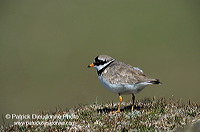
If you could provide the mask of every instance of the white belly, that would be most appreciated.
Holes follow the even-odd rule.
[[[106,88],[110,91],[115,93],[126,94],[136,94],[142,90],[148,85],[151,83],[145,83],[147,82],[142,83],[132,84],[112,84],[105,80],[102,76],[98,76],[98,78],[99,78],[101,82],[104,86]]]

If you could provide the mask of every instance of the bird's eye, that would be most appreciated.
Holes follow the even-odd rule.
[[[107,62],[106,59],[102,60],[97,57],[96,57],[94,61],[94,64],[98,66],[101,65],[105,64]]]

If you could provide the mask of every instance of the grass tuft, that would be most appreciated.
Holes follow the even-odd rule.
[[[79,105],[65,111],[59,110],[51,113],[42,111],[40,114],[45,115],[49,114],[57,117],[61,117],[63,118],[47,119],[43,119],[19,120],[22,122],[45,122],[49,123],[54,122],[61,123],[59,124],[25,125],[5,125],[1,126],[0,131],[4,132],[11,131],[120,131],[124,132],[129,131],[175,131],[179,130],[192,131],[196,131],[200,130],[199,123],[200,125],[200,105],[192,102],[184,103],[179,100],[175,100],[163,98],[156,99],[155,97],[153,98],[147,98],[137,101],[135,106],[135,110],[131,112],[130,110],[131,106],[131,102],[123,102],[122,105],[126,107],[124,107],[121,113],[112,114],[109,112],[117,109],[117,104],[115,103],[97,104],[97,103],[90,105]]]

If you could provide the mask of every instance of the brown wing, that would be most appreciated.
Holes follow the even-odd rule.
[[[103,75],[106,79],[108,81],[112,83],[119,84],[134,84],[140,82],[154,81],[156,79],[150,79],[147,77],[146,76],[142,71],[138,69],[133,67],[133,66],[126,64],[122,62],[116,61],[114,61],[110,66],[106,68],[104,72],[102,73]]]

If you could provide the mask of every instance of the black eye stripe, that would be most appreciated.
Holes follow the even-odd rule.
[[[106,60],[102,61],[104,60],[99,60],[98,56],[99,57],[98,55],[94,60],[94,65],[98,65],[96,66],[102,65],[106,63],[108,62]]]
[[[95,61],[94,64],[95,65],[97,66],[102,65],[106,63],[107,63],[107,61],[97,60],[99,61]]]

